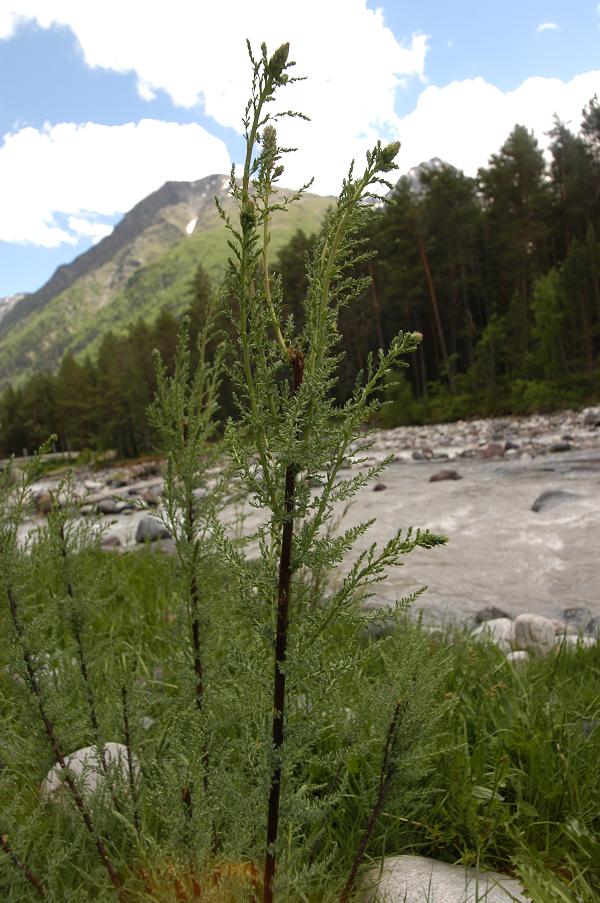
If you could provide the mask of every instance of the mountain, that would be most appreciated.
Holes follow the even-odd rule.
[[[449,164],[437,157],[427,160],[412,168],[400,178],[407,182],[411,191],[418,196],[422,194],[424,190],[423,181],[423,174],[438,173],[445,169],[456,169]]]
[[[9,296],[0,297],[0,323],[8,316],[13,308],[22,300],[26,297],[25,294],[17,294]]]
[[[200,263],[215,283],[225,271],[229,251],[225,228],[213,202],[217,196],[227,211],[233,208],[227,190],[229,176],[213,175],[193,182],[168,182],[132,208],[115,227],[111,234],[67,265],[61,266],[41,288],[0,310],[0,386],[10,381],[20,381],[33,372],[55,370],[65,352],[76,354],[93,354],[103,334],[110,330],[121,333],[138,318],[151,319],[164,307],[178,314],[187,306],[191,279]],[[317,230],[334,198],[308,194],[275,219],[271,249],[273,256],[299,227],[308,233]]]

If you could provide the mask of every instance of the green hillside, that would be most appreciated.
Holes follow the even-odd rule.
[[[46,302],[41,310],[33,310],[0,335],[0,385],[21,383],[34,372],[56,370],[65,351],[78,355],[93,354],[102,335],[109,331],[124,332],[137,318],[152,319],[162,308],[178,313],[186,307],[190,282],[197,267],[200,263],[214,283],[218,282],[225,270],[229,249],[226,242],[225,230],[212,199],[208,199],[202,210],[191,209],[190,203],[176,205],[160,211],[160,223],[153,223],[128,242],[109,260],[74,281],[68,288]],[[276,253],[299,227],[308,233],[316,231],[333,199],[312,194],[308,194],[282,214],[273,233],[272,252]],[[195,230],[191,236],[185,234],[185,226],[194,213],[199,214]],[[124,281],[122,274],[125,265],[130,273]],[[229,200],[221,198],[226,208]]]

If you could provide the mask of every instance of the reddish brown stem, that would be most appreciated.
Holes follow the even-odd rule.
[[[9,858],[15,866],[25,877],[35,890],[38,896],[42,899],[46,899],[46,894],[40,881],[31,870],[13,851],[9,844],[7,835],[0,835],[0,846],[4,852]]]
[[[77,657],[81,676],[83,680],[94,740],[98,748],[101,768],[104,774],[108,775],[108,766],[104,746],[101,742],[100,731],[94,695],[84,650],[80,619],[77,613],[73,608],[71,619],[71,624],[77,648]],[[67,544],[63,526],[61,522],[59,526],[60,546],[61,554],[65,571],[65,584],[67,593],[74,605],[75,597],[72,583],[68,573],[68,559]],[[121,813],[122,809],[112,787],[110,787],[110,794],[116,810]]]
[[[126,686],[124,684],[121,689],[123,714],[124,737],[127,755],[128,774],[133,807],[134,825],[138,834],[140,833],[140,821],[138,807],[137,789],[135,781],[134,760],[131,743],[131,737],[129,721],[128,695]]]
[[[264,875],[263,903],[273,903],[273,886],[276,869],[276,852],[275,848],[278,832],[282,768],[279,755],[284,738],[285,688],[285,662],[287,649],[291,575],[292,546],[293,542],[296,468],[291,464],[286,467],[284,497],[284,520],[282,532],[279,567],[273,701],[272,741],[276,759],[271,781],[268,805],[267,828],[267,840]],[[292,389],[294,395],[298,393],[302,384],[304,369],[304,359],[302,353],[297,350],[290,353],[293,374]]]

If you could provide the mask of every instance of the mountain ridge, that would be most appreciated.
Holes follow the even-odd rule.
[[[216,195],[226,209],[233,212],[233,202],[228,193],[229,175],[214,174],[193,182],[167,182],[125,214],[109,235],[68,264],[61,266],[41,288],[23,298],[9,310],[0,325],[0,386],[12,381],[21,381],[33,373],[55,369],[66,352],[79,355],[93,352],[102,335],[109,331],[123,332],[138,318],[151,319],[163,308],[179,314],[187,304],[192,277],[198,264],[202,264],[210,278],[218,281],[225,269],[229,252],[225,228],[214,203]],[[318,230],[326,211],[336,199],[307,193],[286,212],[278,215],[271,250],[274,255],[298,227],[309,233]]]
[[[226,176],[214,174],[202,179],[190,182],[167,181],[162,186],[140,201],[122,217],[110,234],[82,253],[69,263],[60,265],[53,274],[39,289],[24,296],[0,321],[0,335],[29,314],[42,309],[53,298],[70,288],[77,279],[87,276],[111,260],[127,243],[131,243],[143,232],[156,223],[157,215],[166,208],[183,203],[191,203],[190,193],[199,200],[203,195],[208,196],[212,186],[216,187]],[[178,230],[173,236],[174,241],[181,237]]]

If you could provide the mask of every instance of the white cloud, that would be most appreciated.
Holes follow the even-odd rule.
[[[244,42],[248,35],[257,51],[263,38],[271,50],[290,38],[292,57],[298,61],[297,74],[310,77],[283,90],[280,96],[282,107],[305,111],[313,121],[283,120],[280,126],[284,143],[302,148],[287,160],[283,184],[296,187],[315,174],[314,191],[337,194],[347,164],[378,139],[402,141],[398,162],[402,171],[436,155],[473,175],[497,151],[517,121],[533,129],[542,146],[548,145],[544,133],[552,127],[554,112],[577,129],[582,107],[597,90],[600,72],[587,72],[565,83],[557,79],[531,78],[506,94],[480,77],[423,90],[412,113],[398,118],[393,105],[403,82],[412,77],[425,82],[426,35],[413,35],[404,47],[386,26],[381,9],[367,9],[366,0],[254,0],[223,0],[209,7],[194,0],[173,0],[167,5],[149,0],[1,0],[0,37],[11,35],[21,19],[34,19],[42,28],[61,23],[73,29],[88,65],[136,74],[140,96],[149,99],[162,89],[182,107],[201,102],[206,113],[222,125],[240,130],[241,112],[247,98],[250,70]],[[224,144],[199,127],[145,121],[135,126],[59,125],[41,130],[25,129],[7,137],[0,151],[0,238],[54,245],[99,226],[86,212],[108,215],[123,212],[166,179],[195,179],[212,172],[226,172],[230,163]],[[63,229],[51,216],[57,211],[88,222]]]
[[[303,157],[288,163],[287,184],[297,185],[316,174],[315,189],[325,193],[339,190],[342,168],[381,134],[392,134],[396,121],[394,105],[397,86],[410,77],[424,79],[428,37],[414,34],[403,46],[385,24],[382,9],[367,9],[367,0],[254,0],[223,0],[211,5],[193,0],[170,0],[169,5],[151,0],[3,0],[8,11],[0,21],[0,36],[11,34],[21,19],[34,19],[42,28],[57,24],[69,26],[76,35],[88,65],[136,74],[140,96],[149,100],[159,89],[167,92],[176,104],[190,108],[200,101],[206,113],[222,125],[241,131],[241,116],[248,95],[250,71],[245,42],[248,36],[257,52],[263,39],[271,51],[288,39],[291,43],[291,56],[298,61],[297,75],[310,74],[309,80],[294,85],[281,95],[283,105],[308,113],[313,120],[310,126],[291,121],[280,127],[286,144],[303,146]]]
[[[64,242],[74,244],[83,234],[98,239],[110,227],[94,221],[92,214],[111,216],[125,211],[167,180],[193,180],[215,172],[226,172],[231,164],[224,142],[208,134],[200,125],[182,125],[143,119],[140,123],[112,127],[90,123],[79,125],[64,123],[40,129],[26,128],[6,136],[0,150],[0,240],[33,243],[51,248]],[[59,213],[68,215],[68,227],[61,227],[53,216]]]
[[[473,176],[478,167],[486,164],[491,154],[496,153],[516,123],[522,124],[533,130],[541,146],[547,147],[549,140],[544,133],[552,128],[554,112],[577,132],[580,124],[582,108],[599,88],[600,71],[593,71],[577,76],[566,83],[556,79],[538,77],[527,79],[516,90],[504,93],[481,78],[453,82],[443,87],[428,86],[421,94],[414,111],[400,120],[397,127],[402,146],[398,160],[402,172],[436,155]]]
[[[95,221],[94,219],[88,219],[70,216],[68,220],[68,227],[69,231],[81,236],[90,237],[95,243],[112,232],[113,228],[112,225]]]
[[[553,22],[545,22],[540,24],[537,28],[537,32],[539,33],[547,31],[555,31],[559,30],[559,26]]]

